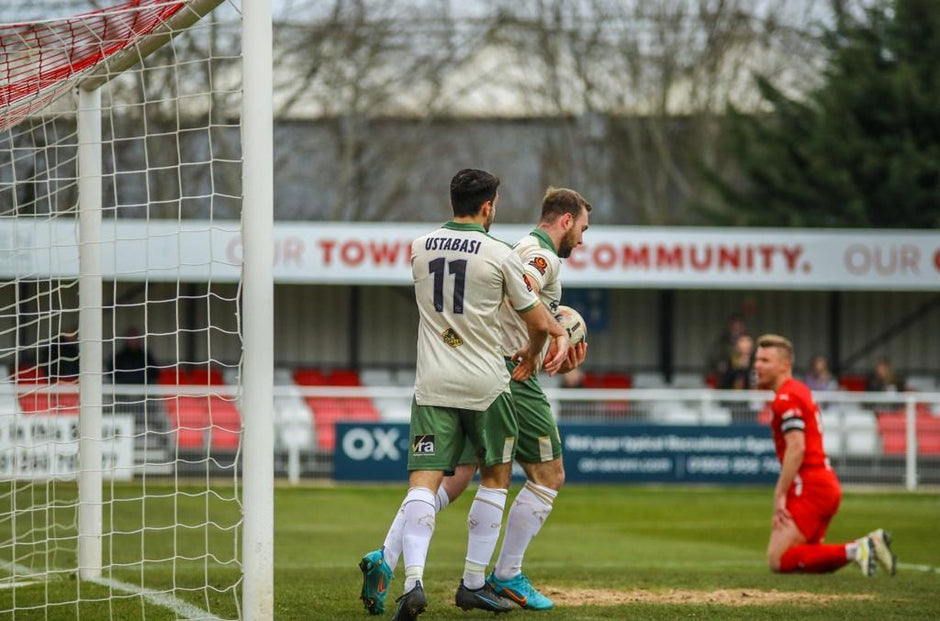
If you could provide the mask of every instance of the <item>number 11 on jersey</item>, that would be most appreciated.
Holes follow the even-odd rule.
[[[454,314],[463,314],[464,308],[464,300],[467,260],[463,259],[450,261],[449,265],[444,258],[437,258],[429,262],[429,271],[434,277],[433,301],[436,312],[444,312],[444,297],[443,293],[446,263],[449,274],[454,275],[453,310]]]

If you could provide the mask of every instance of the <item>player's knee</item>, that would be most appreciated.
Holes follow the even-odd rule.
[[[556,461],[543,464],[540,467],[524,466],[528,479],[537,485],[551,489],[558,492],[565,483],[565,472],[561,460]]]
[[[511,464],[507,463],[483,468],[481,470],[481,485],[492,488],[508,489],[511,477]]]
[[[560,464],[552,473],[550,483],[546,486],[558,492],[565,483],[565,472],[563,467]]]

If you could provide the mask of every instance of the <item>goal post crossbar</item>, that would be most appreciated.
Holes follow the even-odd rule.
[[[83,90],[92,91],[143,60],[218,6],[224,0],[131,0],[119,6],[48,21],[0,25],[0,51],[5,59],[0,69],[0,131],[7,129],[66,94],[76,81]],[[53,45],[58,51],[50,55],[46,49]]]
[[[80,81],[79,86],[84,90],[94,90],[115,76],[134,66],[161,47],[178,34],[191,26],[218,6],[224,0],[192,0],[188,2],[180,2],[181,6],[169,17],[159,22],[149,34],[138,39],[133,47],[125,47],[115,52],[101,65]]]

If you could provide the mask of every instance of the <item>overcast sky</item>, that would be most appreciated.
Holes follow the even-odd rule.
[[[28,2],[17,0],[0,0],[0,23],[53,19],[87,11],[122,4],[121,0],[35,0]],[[534,6],[539,3],[532,0],[520,0],[511,3],[497,0],[364,0],[365,5],[373,7],[384,7],[408,5],[419,7],[426,5],[435,7],[433,13],[439,12],[442,2],[449,3],[451,12],[455,17],[471,19],[486,17],[495,6],[512,6],[514,11],[523,12],[527,6]],[[333,12],[336,0],[271,0],[275,19],[289,21],[318,21]],[[831,0],[804,0],[805,5],[819,20],[827,20],[831,15]],[[700,0],[625,0],[626,3],[639,2],[652,7],[659,1],[672,5],[679,1],[696,7]],[[774,4],[776,0],[753,0],[753,12],[759,16],[766,8]],[[224,0],[224,4],[240,6],[243,0]],[[870,0],[849,0],[853,4],[871,4]],[[581,3],[589,7],[589,3],[582,0],[570,0],[572,4]]]

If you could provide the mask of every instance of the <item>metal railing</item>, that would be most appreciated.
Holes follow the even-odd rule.
[[[821,410],[826,451],[843,482],[900,485],[912,490],[923,484],[940,484],[940,393],[892,393],[818,392],[813,394]],[[409,386],[365,387],[304,387],[292,385],[274,387],[275,473],[296,482],[302,478],[329,478],[332,474],[333,424],[345,421],[408,423],[413,389]],[[773,394],[765,391],[727,391],[708,389],[545,389],[559,423],[586,423],[614,426],[644,425],[689,426],[767,425],[770,417],[767,405]],[[135,473],[169,474],[170,456],[181,450],[170,411],[178,397],[220,397],[228,401],[236,400],[244,416],[237,386],[132,386],[104,385],[103,410],[106,417],[111,413],[135,416]],[[24,395],[76,393],[77,385],[36,385],[0,383],[0,424],[27,417],[17,403]],[[213,447],[211,429],[214,424],[211,415],[206,421],[205,444],[190,449],[229,468],[237,456],[231,448]]]
[[[843,482],[903,485],[911,491],[921,484],[940,484],[940,393],[866,393],[840,392],[815,392],[814,397],[821,410],[826,451]],[[559,424],[570,423],[712,426],[768,424],[770,419],[768,404],[773,394],[766,391],[729,391],[708,389],[569,389],[545,388]],[[275,388],[275,402],[289,400],[311,409],[316,421],[318,402],[328,408],[349,407],[349,416],[340,420],[374,420],[407,422],[412,394],[412,387],[312,387],[283,386]],[[282,444],[278,450],[301,453],[292,460],[301,466],[290,477],[329,477],[327,456],[332,446],[321,437],[312,437],[310,447]],[[355,411],[358,406],[369,411]]]

